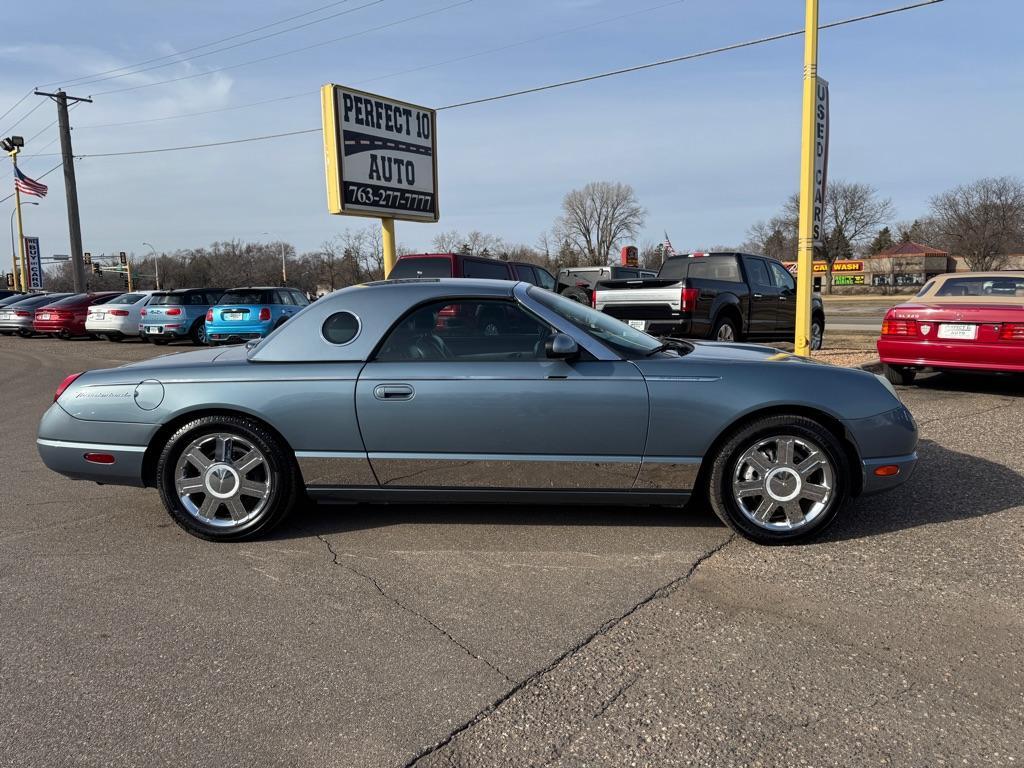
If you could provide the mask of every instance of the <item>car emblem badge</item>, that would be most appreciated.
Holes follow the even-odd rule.
[[[928,335],[930,331],[932,326],[929,324],[921,324],[920,327],[922,334]]]

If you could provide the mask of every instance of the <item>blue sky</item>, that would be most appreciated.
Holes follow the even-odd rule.
[[[350,0],[282,26],[289,26],[353,9],[351,13],[249,45],[106,82],[72,86],[74,78],[170,54],[325,5],[329,0],[210,3],[190,0],[136,2],[45,0],[6,17],[0,49],[0,113],[36,84],[66,82],[69,93],[96,97],[71,113],[75,153],[90,154],[209,142],[320,126],[318,87],[328,80],[434,107],[801,28],[802,0],[516,0],[474,0],[408,23],[364,34],[367,29],[450,5],[458,0]],[[424,249],[438,230],[482,230],[531,245],[554,222],[564,192],[593,180],[629,181],[648,210],[646,239],[657,241],[667,229],[676,248],[740,243],[752,221],[772,215],[797,184],[802,43],[801,37],[624,76],[441,113],[438,118],[441,223],[398,223],[399,242]],[[930,195],[985,175],[1023,175],[1024,61],[1020,42],[1024,5],[1020,0],[948,0],[935,6],[821,33],[820,72],[831,84],[832,115],[830,177],[870,183],[895,202],[898,220],[925,214]],[[343,228],[367,223],[326,213],[321,138],[311,135],[192,151],[81,160],[76,164],[86,251],[145,251],[143,240],[163,250],[202,245],[217,239],[284,239],[307,251]],[[39,207],[25,209],[26,233],[40,236],[44,254],[69,252],[62,176],[59,169],[45,178],[51,192]],[[45,130],[26,147],[21,168],[35,177],[59,163],[55,127]],[[821,0],[822,22],[899,5],[901,0]],[[298,54],[209,74],[209,70],[343,36],[357,36]],[[7,131],[30,137],[56,117],[49,102]],[[220,109],[304,92],[308,95],[264,105],[126,126],[98,126]],[[582,26],[590,25],[536,42],[410,73],[394,73]],[[36,104],[33,95],[0,122],[1,132]],[[96,94],[135,85],[147,86],[123,93]],[[154,81],[198,75],[161,86]],[[6,218],[13,200],[0,206]]]

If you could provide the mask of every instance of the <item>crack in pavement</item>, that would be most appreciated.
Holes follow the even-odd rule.
[[[339,556],[325,536],[317,534],[317,538],[324,543],[328,551],[333,556],[333,565],[340,565],[356,575],[371,583],[383,597],[387,599],[404,611],[413,615],[422,620],[470,656],[484,664],[511,684],[515,685],[516,681],[487,659],[473,651],[449,632],[425,615],[405,604],[397,598],[387,593],[375,577],[361,571],[353,565],[339,561]]]
[[[446,736],[434,744],[422,750],[405,763],[403,768],[413,768],[418,762],[448,745],[457,736],[485,719],[498,709],[501,705],[527,686],[551,671],[563,661],[577,654],[597,638],[606,634],[645,606],[656,600],[667,598],[690,580],[700,566],[720,552],[736,538],[736,533],[730,533],[726,539],[697,558],[686,572],[655,590],[620,616],[607,620],[592,633],[557,657],[547,665],[528,676],[463,724],[454,729]]]

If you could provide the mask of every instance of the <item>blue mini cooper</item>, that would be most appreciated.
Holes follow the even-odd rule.
[[[308,299],[300,290],[284,287],[247,287],[227,290],[216,305],[211,307],[206,313],[206,328],[207,344],[214,345],[262,338],[310,303]]]

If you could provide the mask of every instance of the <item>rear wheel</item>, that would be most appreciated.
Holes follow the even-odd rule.
[[[883,372],[885,376],[891,383],[899,385],[912,385],[917,375],[917,369],[897,366],[892,366],[887,364],[883,364]]]
[[[824,320],[820,316],[816,316],[812,319],[811,328],[810,348],[813,350],[821,350],[823,346],[824,328]]]
[[[293,459],[274,435],[259,423],[243,417],[227,416],[201,417],[183,426],[172,435],[162,450],[157,465],[158,484],[162,500],[174,521],[191,534],[208,540],[227,541],[247,538],[268,532],[286,518],[297,503],[300,478]]]
[[[759,419],[736,430],[714,458],[708,488],[710,503],[717,516],[727,525],[748,539],[761,544],[794,543],[820,533],[833,521],[847,500],[851,486],[850,467],[844,448],[830,431],[814,420],[798,415],[777,415]]]
[[[206,344],[207,338],[206,328],[204,319],[200,318],[193,325],[190,331],[190,336],[193,344],[202,346]]]
[[[716,341],[723,342],[734,342],[739,339],[738,330],[735,322],[730,316],[723,316],[718,318],[713,327],[711,338]]]
[[[57,332],[57,337],[63,340],[70,340],[71,336],[70,332],[66,329],[62,329]]]
[[[574,288],[568,288],[562,292],[562,295],[576,302],[590,306],[591,304],[591,299],[587,292],[580,288],[572,287]]]

